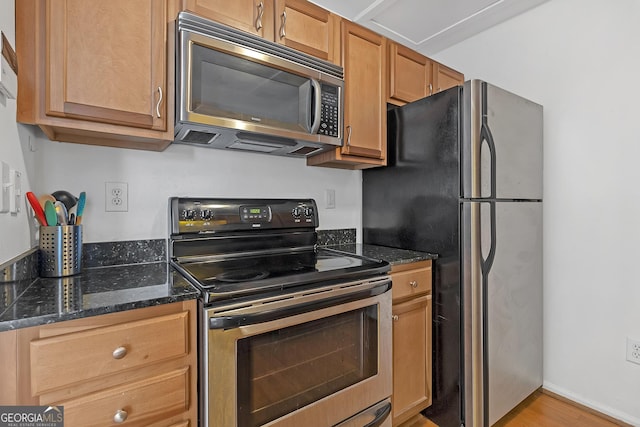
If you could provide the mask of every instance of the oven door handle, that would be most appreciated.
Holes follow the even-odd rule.
[[[372,297],[383,294],[391,289],[391,279],[377,283],[370,288],[343,295],[333,297],[329,296],[326,298],[316,301],[297,304],[282,308],[255,313],[226,316],[219,316],[208,318],[209,329],[228,329],[258,324],[281,319],[292,316],[306,313],[329,307],[356,301]]]
[[[378,427],[382,425],[389,415],[391,411],[392,407],[391,403],[388,403],[381,408],[379,408],[375,413],[375,419],[369,423],[363,427]]]
[[[335,427],[380,427],[388,418],[391,412],[392,406],[391,402],[387,399],[378,403],[356,415],[334,426]]]

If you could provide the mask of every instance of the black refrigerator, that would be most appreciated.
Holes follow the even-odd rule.
[[[542,219],[543,111],[542,106],[480,80],[471,80],[460,86],[400,107],[388,106],[388,166],[363,171],[363,243],[436,253],[433,282],[433,354],[432,405],[423,412],[441,427],[489,427],[542,385]]]

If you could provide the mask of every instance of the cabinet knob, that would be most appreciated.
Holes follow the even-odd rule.
[[[127,419],[128,415],[128,414],[125,410],[121,409],[120,409],[118,410],[117,410],[113,418],[113,421],[116,423],[122,423]]]
[[[283,11],[283,12],[281,16],[281,22],[280,35],[280,39],[285,38],[286,34],[286,29],[285,31],[286,23],[286,11]]]
[[[114,359],[121,359],[125,357],[127,353],[127,351],[126,347],[122,346],[119,346],[121,347],[117,347],[113,352],[112,355]]]
[[[418,286],[418,285],[417,281],[410,281],[409,283],[412,288],[417,288]]]
[[[399,320],[399,316],[397,315],[392,315],[392,320],[395,321]]]
[[[264,5],[262,1],[261,1],[258,6],[258,16],[256,22],[256,30],[260,30],[263,26],[262,23],[262,19],[264,12]]]

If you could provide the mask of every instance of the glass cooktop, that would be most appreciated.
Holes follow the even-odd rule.
[[[372,259],[334,250],[322,249],[296,252],[247,256],[211,261],[189,262],[178,262],[177,266],[184,271],[194,284],[214,298],[258,292],[336,279],[347,280],[370,275],[382,274],[388,272],[389,266],[387,262]]]

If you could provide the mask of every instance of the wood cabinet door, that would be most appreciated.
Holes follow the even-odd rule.
[[[206,18],[273,41],[274,39],[274,21],[273,0],[184,0],[184,9]]]
[[[339,25],[339,17],[330,13],[326,10],[305,0],[275,0],[275,41],[300,51],[327,61],[337,62],[334,39]]]
[[[406,47],[393,42],[388,42],[389,60],[389,89],[388,102],[401,105],[423,98],[430,95],[429,86],[431,83],[431,77],[432,61],[428,58]]]
[[[379,35],[354,23],[342,20],[343,63],[345,74],[345,85],[344,140],[342,148],[342,154],[381,159],[385,159],[386,153],[386,39]]]
[[[393,393],[392,397],[393,425],[397,425],[417,414],[431,404],[431,336],[432,330],[431,321],[431,295],[425,295],[393,306]]]
[[[464,75],[461,73],[448,67],[434,61],[433,70],[433,85],[434,89],[433,94],[458,85],[462,85],[464,82]]]
[[[166,82],[167,55],[166,4],[164,0],[51,0],[46,3],[46,33],[47,37],[45,114],[49,116],[73,118],[85,120],[158,130],[166,130],[167,123]]]

